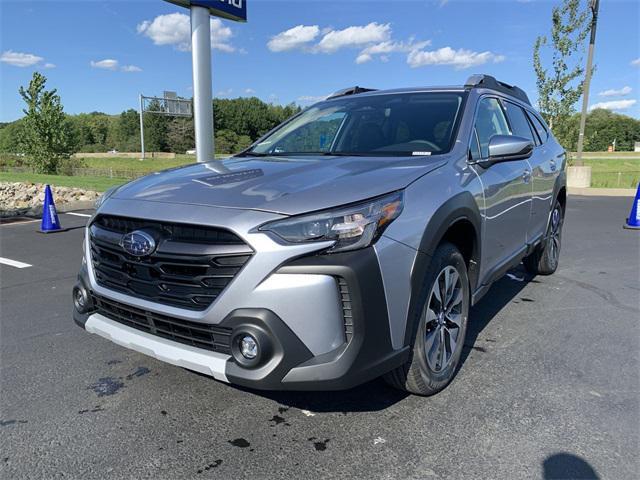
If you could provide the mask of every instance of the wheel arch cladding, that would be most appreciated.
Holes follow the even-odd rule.
[[[461,192],[448,200],[437,209],[428,221],[421,239],[418,253],[411,272],[411,295],[405,332],[405,345],[410,344],[413,327],[410,323],[416,318],[424,278],[434,252],[443,241],[451,243],[457,247],[465,259],[468,270],[469,284],[471,295],[477,287],[481,255],[481,215],[475,200],[470,192]]]

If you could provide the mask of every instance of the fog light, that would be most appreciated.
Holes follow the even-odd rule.
[[[82,287],[76,286],[73,290],[73,299],[74,305],[77,311],[81,313],[86,313],[89,309],[89,300],[86,292]]]
[[[257,342],[253,336],[250,335],[246,335],[241,338],[240,343],[240,351],[243,356],[244,357],[249,360],[252,360],[256,358],[258,354],[258,347]]]

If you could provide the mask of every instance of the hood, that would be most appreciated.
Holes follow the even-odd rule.
[[[289,215],[293,215],[355,202],[403,188],[418,178],[446,163],[446,156],[422,157],[400,157],[318,156],[274,157],[236,157],[157,172],[134,181],[118,189],[111,198],[258,210]]]

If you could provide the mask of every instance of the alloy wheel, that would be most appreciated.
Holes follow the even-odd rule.
[[[454,355],[460,334],[463,318],[463,294],[462,281],[457,269],[449,265],[442,269],[438,275],[431,290],[425,312],[425,331],[424,352],[428,366],[433,371],[437,373],[441,372],[449,366]]]
[[[556,206],[552,212],[550,222],[550,229],[547,241],[547,247],[549,250],[549,259],[553,267],[555,268],[558,262],[561,243],[561,236],[562,214],[559,206]]]

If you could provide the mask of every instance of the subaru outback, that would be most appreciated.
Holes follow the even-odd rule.
[[[346,389],[383,375],[391,385],[422,396],[437,393],[451,381],[459,366],[469,320],[469,309],[486,294],[492,283],[521,262],[531,274],[552,274],[558,265],[566,197],[565,153],[523,91],[486,75],[473,75],[463,86],[379,91],[357,87],[345,89],[308,108],[265,135],[244,152],[227,159],[158,172],[104,193],[87,225],[82,266],[73,294],[75,322],[88,332],[169,363],[208,375],[218,380],[251,388],[303,390]]]

